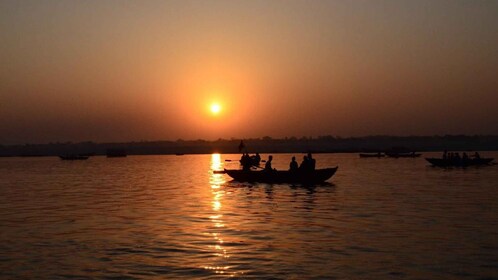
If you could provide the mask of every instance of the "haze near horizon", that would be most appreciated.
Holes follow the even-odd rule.
[[[0,3],[0,144],[35,143],[62,141],[106,141],[239,138],[270,136],[274,137],[331,135],[358,136],[373,134],[418,135],[449,134],[498,134],[497,118],[498,28],[498,1],[377,1],[10,1]]]

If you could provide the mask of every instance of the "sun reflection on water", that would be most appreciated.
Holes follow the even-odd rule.
[[[213,255],[220,259],[216,260],[217,265],[203,266],[204,269],[212,271],[217,274],[223,274],[232,277],[236,276],[238,272],[229,271],[230,267],[225,261],[231,257],[223,245],[224,241],[221,235],[221,231],[225,228],[222,211],[223,206],[222,201],[225,192],[222,187],[225,182],[224,176],[221,174],[216,174],[213,172],[210,177],[210,183],[212,195],[212,202],[211,202],[213,214],[209,216],[214,228],[209,233],[215,241],[215,245],[208,245],[209,249],[213,251]],[[212,154],[211,159],[211,170],[221,170],[223,167],[220,154]]]

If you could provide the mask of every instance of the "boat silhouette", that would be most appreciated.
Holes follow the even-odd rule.
[[[62,160],[87,160],[89,157],[90,156],[80,155],[61,155],[58,157]]]
[[[338,167],[330,168],[318,169],[310,171],[283,171],[273,170],[269,171],[265,170],[258,171],[244,170],[236,170],[224,169],[224,172],[235,180],[241,182],[277,183],[291,183],[314,184],[324,182],[332,177],[337,171]]]
[[[491,165],[491,164],[494,159],[495,158],[465,158],[467,159],[461,158],[448,159],[440,158],[425,158],[426,160],[434,166],[443,167],[459,167],[478,166]]]

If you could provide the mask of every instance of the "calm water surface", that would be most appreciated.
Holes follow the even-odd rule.
[[[208,155],[162,156],[131,156],[124,158],[93,157],[86,161],[62,161],[56,158],[0,158],[0,279],[167,279],[186,278],[216,279],[230,277],[248,279],[498,279],[498,165],[478,168],[444,170],[428,166],[423,159],[360,159],[357,154],[316,154],[317,167],[339,166],[339,170],[327,185],[311,187],[259,184],[250,185],[231,182],[227,175],[211,173],[213,169],[238,166],[224,160],[237,160],[239,155]],[[287,168],[291,155],[277,154],[273,163],[277,169]],[[498,158],[498,154],[489,152],[484,154]]]

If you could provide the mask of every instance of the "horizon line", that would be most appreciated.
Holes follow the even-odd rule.
[[[197,138],[199,139],[186,139],[178,138],[174,140],[163,139],[159,140],[140,140],[118,141],[104,141],[100,142],[91,140],[77,141],[62,141],[39,143],[26,143],[10,144],[0,143],[0,146],[15,146],[38,145],[68,144],[80,144],[84,143],[105,144],[114,144],[137,143],[171,142],[193,142],[200,141],[207,142],[230,141],[252,141],[257,140],[261,141],[282,140],[322,140],[325,138],[329,138],[345,140],[350,139],[373,138],[379,138],[383,137],[394,138],[413,138],[442,137],[440,138],[449,137],[498,137],[498,134],[446,134],[442,135],[438,134],[430,135],[407,135],[403,136],[399,135],[379,134],[356,136],[348,136],[332,135],[309,136],[286,136],[278,138],[270,136],[239,138],[232,137],[228,138],[220,138],[212,140]]]

